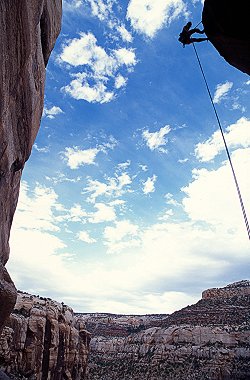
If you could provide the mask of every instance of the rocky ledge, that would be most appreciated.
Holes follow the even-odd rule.
[[[17,302],[14,310],[10,316],[0,338],[0,379],[7,373],[11,378],[18,379],[43,380],[59,380],[66,379],[70,380],[83,379],[85,374],[90,339],[90,335],[85,328],[84,322],[74,315],[72,309],[62,303],[59,303],[48,298],[30,295],[26,293],[18,292]]]
[[[203,293],[203,298],[195,304],[187,307],[170,315],[144,316],[122,316],[103,314],[86,314],[81,317],[92,333],[89,362],[87,371],[89,380],[167,380],[245,380],[250,379],[250,281],[241,281],[222,288],[209,289]]]

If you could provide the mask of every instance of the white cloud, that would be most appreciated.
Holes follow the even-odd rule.
[[[116,253],[128,248],[137,247],[141,244],[140,239],[138,239],[138,226],[134,224],[127,220],[117,221],[116,220],[114,228],[109,226],[105,228],[103,236],[104,236],[104,243],[108,249],[108,253]]]
[[[224,134],[227,145],[229,149],[234,149],[239,146],[246,147],[250,146],[250,120],[242,116],[236,123],[231,125],[227,127]],[[195,150],[195,154],[198,159],[203,162],[209,161],[213,159],[225,149],[220,130],[217,130],[209,139],[202,143],[197,143]]]
[[[55,184],[66,182],[76,183],[82,180],[81,176],[77,176],[72,178],[67,177],[66,175],[60,172],[58,172],[55,176],[51,177],[47,176],[45,176],[45,179]]]
[[[63,7],[63,11],[71,11],[71,12],[76,10],[80,8],[82,4],[82,0],[63,0],[63,4],[62,2]]]
[[[73,67],[81,67],[81,72],[71,74],[74,78],[70,83],[63,88],[65,92],[70,94],[74,99],[83,99],[89,102],[98,102],[103,103],[110,102],[115,96],[114,90],[126,85],[126,80],[119,70],[131,70],[137,63],[136,57],[134,49],[120,48],[111,50],[109,54],[102,47],[98,45],[96,37],[91,33],[80,33],[80,37],[68,41],[63,50],[59,58],[59,62],[68,64]]]
[[[97,45],[97,40],[95,36],[91,33],[84,33],[80,33],[80,38],[76,38],[69,40],[67,45],[65,45],[62,52],[60,56],[60,60],[69,64],[72,66],[79,66],[88,65],[93,67],[93,71],[97,74],[107,75],[111,75],[113,71],[115,65],[115,61],[114,57],[108,55],[105,50],[101,47]]]
[[[90,237],[89,232],[85,231],[80,231],[77,235],[78,239],[86,243],[91,244],[95,243],[97,241],[94,238]]]
[[[120,34],[123,41],[126,42],[131,43],[133,41],[133,37],[130,32],[126,29],[124,25],[119,25],[121,26],[117,26],[117,30]]]
[[[96,198],[101,196],[112,197],[110,196],[118,197],[125,193],[123,192],[129,191],[129,186],[132,182],[132,180],[128,173],[124,172],[119,175],[117,175],[114,177],[110,177],[107,179],[107,183],[99,181],[99,180],[88,179],[88,183],[86,187],[84,189],[84,193],[90,193],[90,195],[88,199],[88,201],[93,202],[95,202]]]
[[[141,170],[145,172],[149,170],[148,169],[147,165],[139,164],[139,166],[141,169]]]
[[[107,26],[111,29],[113,34],[118,33],[123,42],[130,43],[134,40],[132,35],[127,29],[124,24],[120,22],[120,21],[115,15],[113,10],[113,6],[118,4],[116,0],[86,0],[90,5],[91,7],[92,15],[96,17],[100,20],[106,22]]]
[[[250,80],[249,80],[245,82],[246,85],[250,85]]]
[[[203,221],[211,225],[212,228],[219,230],[221,226],[225,229],[236,235],[238,231],[244,232],[244,224],[239,201],[229,164],[226,160],[217,170],[197,169],[193,170],[193,181],[181,190],[187,195],[183,200],[183,205],[185,210],[193,221]],[[248,211],[250,203],[249,191],[250,185],[250,177],[245,174],[249,172],[249,162],[250,148],[236,150],[232,155],[232,159],[234,163],[244,203]]]
[[[106,261],[102,258],[98,263],[76,261],[76,256],[73,261],[64,253],[67,248],[64,242],[56,236],[57,230],[56,215],[61,208],[54,190],[39,187],[36,191],[31,192],[27,185],[21,189],[20,199],[15,217],[11,234],[11,256],[8,268],[19,289],[42,294],[69,303],[75,310],[84,312],[109,311],[116,313],[168,313],[194,302],[200,297],[199,290],[208,286],[220,286],[223,282],[237,279],[245,267],[246,274],[249,267],[249,244],[235,188],[227,162],[223,162],[217,169],[209,170],[202,168],[193,172],[193,179],[184,187],[182,204],[188,218],[186,222],[181,219],[177,222],[149,223],[147,227],[143,227],[128,220],[114,221],[114,226],[104,226],[103,241],[109,253],[120,253]],[[232,155],[248,216],[250,209],[250,177],[246,174],[250,173],[249,160],[250,148],[238,148]],[[74,206],[76,216],[83,212],[82,208]],[[166,196],[167,201],[174,198],[169,192]],[[191,288],[194,295],[186,297]]]
[[[172,209],[170,209],[166,210],[159,218],[159,221],[166,221],[170,219],[174,214]]]
[[[148,194],[154,192],[155,190],[155,183],[157,179],[157,176],[155,175],[151,176],[153,177],[148,177],[146,181],[143,184],[143,192],[144,194]]]
[[[18,208],[15,215],[15,228],[20,229],[26,229],[44,231],[49,231],[51,232],[60,230],[58,226],[57,227],[56,219],[54,215],[54,211],[60,210],[62,206],[58,201],[58,197],[54,190],[50,188],[37,184],[32,192],[31,197],[29,194],[30,189],[26,182],[22,182],[20,190],[19,200],[18,204]]]
[[[52,106],[51,108],[47,108],[45,105],[43,112],[43,117],[46,117],[50,119],[54,119],[56,115],[60,115],[58,114],[64,113],[61,108],[57,106]]]
[[[125,86],[127,82],[127,78],[123,77],[120,73],[115,79],[115,88],[118,89]]]
[[[48,146],[44,147],[40,147],[35,143],[33,146],[33,148],[37,151],[41,153],[47,153],[49,152],[49,148]]]
[[[113,12],[112,8],[115,2],[114,0],[88,0],[86,1],[90,4],[93,16],[99,17],[98,18],[102,21],[103,21],[110,18]]]
[[[169,125],[162,127],[159,131],[155,132],[150,132],[147,130],[143,131],[142,136],[150,150],[157,150],[160,152],[165,153],[167,152],[165,148],[162,148],[167,144],[167,140],[165,136],[170,133],[171,129]]]
[[[167,195],[166,193],[164,197],[166,200],[166,204],[176,207],[176,206],[180,206],[180,202],[179,204],[178,201],[175,199],[174,198],[172,193],[167,193]]]
[[[166,24],[168,24],[173,20],[181,14],[186,12],[186,6],[182,0],[130,0],[127,11],[127,19],[130,20],[132,27],[139,33],[144,34],[152,39],[156,33]]]
[[[80,166],[85,165],[91,165],[95,164],[95,161],[96,157],[100,150],[96,148],[92,148],[84,150],[81,150],[79,147],[75,146],[73,148],[67,147],[65,148],[64,157],[65,157],[67,161],[67,165],[72,169],[78,169]]]
[[[96,212],[91,214],[91,215],[88,219],[89,223],[98,223],[114,221],[116,218],[116,213],[114,207],[107,205],[103,203],[97,203],[93,206],[98,210]]]
[[[108,203],[110,204],[108,205],[113,206],[124,206],[126,202],[125,201],[120,199],[117,199]]]
[[[221,100],[225,99],[227,95],[231,88],[232,88],[233,84],[232,82],[226,81],[226,82],[222,84],[218,84],[216,88],[215,94],[214,95],[213,100],[215,104],[219,104],[221,101]]]
[[[131,161],[130,160],[126,160],[128,161],[120,163],[117,165],[119,169],[123,170],[126,169],[131,165]]]
[[[68,85],[63,88],[65,92],[72,96],[74,99],[81,100],[85,100],[91,103],[107,103],[111,101],[115,96],[114,92],[107,91],[107,87],[102,80],[96,79],[94,84],[92,86],[88,83],[87,74],[83,73],[78,73],[74,75],[75,79],[72,80],[69,85]]]
[[[116,50],[114,50],[114,54],[117,60],[117,64],[121,65],[125,65],[128,67],[134,66],[137,63],[135,53],[133,49],[120,48]]]
[[[69,213],[69,219],[74,222],[79,222],[84,220],[87,216],[88,215],[86,211],[83,209],[82,208],[80,204],[75,204],[74,206],[70,208]]]
[[[183,163],[184,163],[188,162],[188,158],[184,158],[186,159],[178,159],[178,162],[182,164]]]

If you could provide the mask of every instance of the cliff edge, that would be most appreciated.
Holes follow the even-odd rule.
[[[245,0],[240,0],[236,1],[230,0],[205,0],[203,11],[202,20],[206,34],[211,42],[217,50],[225,59],[230,64],[250,76],[250,44],[249,21],[249,3]]]
[[[15,307],[6,324],[0,337],[0,380],[1,378],[1,370],[5,371],[11,378],[44,380],[48,379],[55,380],[59,380],[66,379],[70,380],[83,379],[85,374],[90,339],[90,335],[85,329],[85,324],[74,316],[73,310],[66,305],[47,298],[32,295],[22,292],[18,292],[17,301]]]
[[[31,149],[38,131],[43,108],[45,76],[45,68],[61,27],[62,0],[0,0],[0,101],[0,306],[0,332],[4,323],[14,306],[16,298],[16,289],[5,267],[9,254],[9,236],[13,217],[17,203],[21,176],[24,165],[29,157]]]
[[[216,380],[245,380],[250,379],[250,282],[246,280],[231,284],[223,288],[215,288],[204,291],[201,300],[170,315],[140,316],[127,316],[88,314],[82,315],[82,319],[92,334],[90,349],[89,363],[87,369],[87,378],[91,380],[115,380],[119,379],[134,380],[199,380],[203,379]]]

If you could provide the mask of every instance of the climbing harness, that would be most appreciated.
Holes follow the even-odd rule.
[[[221,124],[215,105],[206,78],[203,68],[194,43],[192,43],[198,63],[205,83],[214,112],[219,126],[222,137],[227,155],[229,161],[233,176],[237,191],[244,220],[249,240],[250,240],[250,229],[248,220],[244,205],[239,186],[235,171],[233,165],[229,151]]]

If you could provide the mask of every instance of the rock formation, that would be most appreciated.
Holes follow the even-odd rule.
[[[197,304],[187,307],[168,316],[136,316],[96,315],[90,314],[81,317],[92,334],[89,362],[87,371],[89,380],[143,380],[147,379],[154,380],[245,380],[250,379],[250,281],[242,281],[220,289],[210,289],[202,293],[203,297]]]
[[[74,316],[72,309],[65,305],[49,299],[30,295],[26,293],[18,292],[17,301],[14,310],[10,316],[0,338],[0,377],[1,375],[1,369],[11,377],[39,380],[83,379],[86,368],[90,335],[85,329],[85,325],[79,318]]]
[[[9,255],[9,234],[18,198],[20,180],[23,167],[29,157],[31,149],[38,131],[43,108],[45,69],[50,54],[60,30],[61,20],[61,0],[0,0],[0,115],[0,307],[0,331],[6,318],[14,307],[16,296],[16,289],[10,277],[5,268]]]
[[[244,72],[250,75],[250,44],[249,21],[249,3],[245,0],[240,0],[236,1],[232,0],[205,0],[202,18],[205,31],[209,39],[221,55],[232,65]]]

